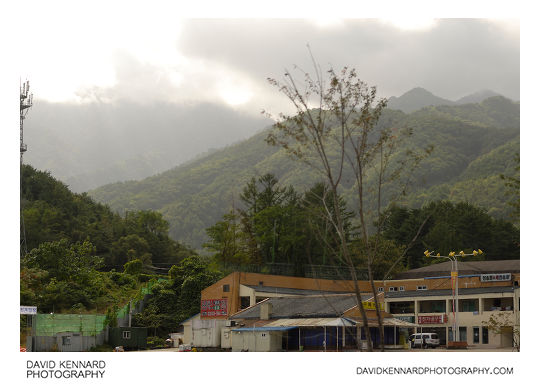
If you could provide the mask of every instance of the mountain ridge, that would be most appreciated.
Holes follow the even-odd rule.
[[[388,98],[388,108],[402,111],[406,113],[410,113],[429,106],[439,106],[443,105],[454,106],[458,105],[480,103],[489,98],[502,95],[490,90],[481,90],[462,97],[454,101],[437,96],[431,92],[421,87],[415,87],[398,97],[394,96]]]
[[[422,164],[414,181],[414,190],[403,198],[400,203],[417,207],[432,199],[464,199],[472,203],[479,202],[492,215],[503,217],[509,213],[504,203],[504,184],[498,175],[508,171],[514,153],[519,152],[519,104],[502,97],[495,97],[473,105],[427,107],[408,115],[402,111],[386,110],[380,120],[381,124],[393,124],[397,119],[402,125],[413,127],[415,131],[413,146],[421,148],[434,142],[435,146],[434,154]],[[283,150],[269,146],[264,142],[267,133],[263,131],[246,140],[217,151],[188,164],[180,165],[161,173],[142,180],[109,184],[89,192],[90,196],[118,211],[151,209],[161,212],[171,225],[171,237],[198,248],[205,240],[205,228],[212,225],[234,206],[238,207],[238,194],[250,178],[270,172],[275,174],[283,185],[293,184],[297,190],[307,189],[317,181],[317,175],[311,170],[289,159]],[[471,185],[476,194],[466,194],[470,179],[460,177],[476,159],[482,156],[498,156],[507,157],[496,161],[484,160],[484,164],[493,164],[493,169],[484,175],[481,170],[468,171],[477,179]],[[353,202],[354,192],[350,185],[341,192],[349,202]],[[498,121],[502,110],[507,115],[504,121]],[[461,183],[461,190],[457,191],[452,186],[456,183]],[[495,150],[501,146],[507,146],[506,150],[499,153]],[[482,191],[483,186],[490,190]]]

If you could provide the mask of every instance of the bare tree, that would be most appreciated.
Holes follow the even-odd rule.
[[[327,185],[334,208],[325,206],[326,215],[339,238],[340,254],[349,271],[354,287],[369,351],[373,350],[366,311],[363,307],[351,242],[345,230],[343,218],[338,207],[339,195],[345,175],[354,175],[357,200],[356,217],[361,225],[357,241],[361,245],[354,250],[363,250],[366,254],[364,258],[375,305],[382,345],[384,348],[384,327],[372,270],[374,260],[379,254],[381,230],[385,219],[382,214],[383,196],[389,183],[397,183],[398,178],[405,186],[411,173],[422,157],[410,151],[397,162],[393,156],[400,147],[403,138],[411,135],[413,131],[378,127],[377,123],[387,103],[386,99],[377,97],[376,87],[370,87],[359,79],[355,70],[345,67],[338,73],[329,68],[326,79],[312,55],[315,76],[295,67],[302,76],[302,80],[297,79],[286,69],[283,81],[268,79],[269,83],[274,86],[291,101],[295,109],[295,115],[281,115],[266,139],[269,144],[282,147],[293,158],[303,162],[319,172]],[[370,235],[370,219],[376,222],[375,236]],[[325,205],[327,201],[324,197],[321,201]]]

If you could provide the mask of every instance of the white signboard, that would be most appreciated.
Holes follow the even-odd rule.
[[[33,315],[37,314],[37,307],[33,306],[20,306],[20,314],[26,314]]]
[[[497,274],[482,274],[481,277],[481,282],[491,282],[510,281],[511,279],[511,273],[501,273]]]

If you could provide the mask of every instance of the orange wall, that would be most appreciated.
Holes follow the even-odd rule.
[[[325,291],[346,292],[350,293],[354,292],[354,286],[352,281],[345,281],[270,275],[254,273],[239,272],[235,272],[230,274],[201,292],[201,299],[219,299],[226,298],[228,301],[227,309],[228,315],[230,315],[240,310],[240,297],[239,295],[240,285],[258,286],[261,281],[263,286]],[[381,287],[385,287],[385,292],[388,292],[388,287],[392,286],[396,287],[403,286],[405,291],[412,291],[417,290],[417,285],[426,285],[428,290],[443,289],[451,289],[451,282],[450,278],[422,279],[375,281],[376,288]],[[503,282],[480,282],[480,277],[475,277],[459,278],[459,288],[506,286],[512,285],[513,281],[519,281],[519,273],[517,274],[512,274],[512,281]],[[362,293],[371,293],[369,282],[365,281],[358,281],[359,288]],[[229,292],[223,292],[223,286],[228,284],[230,289]],[[212,318],[220,318],[224,319],[228,316],[211,317]]]
[[[417,290],[417,286],[423,285],[427,286],[427,290],[446,289],[451,289],[451,278],[440,278],[428,279],[418,278],[420,279],[398,280],[389,280],[384,282],[380,281],[375,282],[375,287],[385,287],[385,292],[388,292],[388,288],[392,286],[395,287],[404,286],[404,290],[407,291]],[[481,282],[479,277],[460,277],[458,281],[459,288],[471,288],[484,287],[505,286],[509,286],[513,285],[513,281],[520,281],[520,273],[512,273],[512,281],[496,282]]]
[[[309,278],[269,275],[254,273],[248,273],[240,272],[239,275],[241,284],[245,285],[256,286],[261,282],[263,286],[312,290],[343,292],[354,292],[354,286],[352,281],[317,279]],[[370,291],[368,283],[364,281],[359,281],[360,291],[363,292]]]

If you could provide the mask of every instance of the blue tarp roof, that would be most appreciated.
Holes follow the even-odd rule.
[[[234,329],[231,331],[236,332],[248,332],[269,331],[285,331],[295,329],[298,327],[296,326],[292,326],[288,327],[260,327],[250,328],[248,327],[244,328]]]

